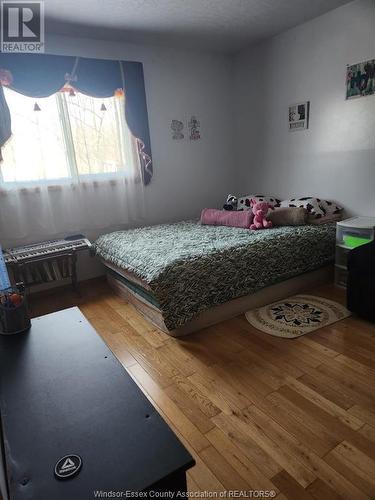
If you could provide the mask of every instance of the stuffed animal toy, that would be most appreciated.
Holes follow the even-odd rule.
[[[226,202],[223,206],[223,209],[226,210],[230,211],[237,210],[238,200],[236,196],[229,194],[227,198]]]
[[[252,199],[251,202],[252,211],[254,215],[253,223],[250,225],[250,229],[255,230],[257,229],[270,228],[272,227],[272,222],[266,219],[267,214],[271,206],[266,202],[258,202],[254,199]]]

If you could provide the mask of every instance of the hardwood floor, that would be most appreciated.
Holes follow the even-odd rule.
[[[188,486],[191,491],[258,490],[275,490],[277,500],[334,499],[341,498],[356,500],[375,497],[375,325],[351,317],[295,340],[278,339],[257,331],[241,316],[206,329],[179,340],[169,337],[144,320],[132,307],[112,292],[104,281],[96,280],[82,284],[80,297],[68,289],[37,296],[31,301],[33,315],[43,314],[74,305],[78,305],[140,387],[195,457],[197,464],[188,474]],[[318,295],[343,300],[343,294],[331,285],[312,291]]]

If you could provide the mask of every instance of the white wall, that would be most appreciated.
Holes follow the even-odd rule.
[[[346,65],[375,58],[375,2],[371,0],[359,0],[346,5],[286,32],[258,46],[240,53],[235,60],[235,72],[237,163],[240,172],[239,183],[241,193],[261,191],[287,197],[294,195],[310,194],[341,202],[350,213],[375,216],[375,96],[346,101],[345,96]],[[305,100],[311,101],[310,126],[306,131],[289,132],[287,127],[288,105]]]
[[[207,206],[221,206],[228,191],[235,190],[236,178],[233,174],[233,114],[232,96],[230,92],[232,77],[232,60],[227,56],[211,53],[150,46],[145,46],[105,41],[57,36],[49,36],[46,41],[46,52],[54,54],[141,61],[144,67],[154,170],[154,175],[150,185],[145,188],[146,224],[180,220],[199,216],[201,209]],[[172,140],[170,126],[172,118],[187,122],[191,115],[196,115],[201,123],[201,141],[189,141],[187,125],[184,131],[186,139],[179,141]],[[103,271],[91,260],[83,259],[80,276],[85,278]],[[97,232],[87,232],[89,237],[96,238]],[[52,236],[45,234],[46,239]]]

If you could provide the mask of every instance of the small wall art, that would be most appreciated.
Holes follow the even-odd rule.
[[[177,140],[179,140],[184,139],[184,135],[182,132],[182,131],[184,127],[184,123],[178,120],[172,120],[171,125],[172,135],[172,139]]]
[[[189,122],[188,121],[189,132],[190,130],[189,136],[190,140],[197,140],[201,139],[200,128],[200,123],[195,116],[192,116]]]
[[[310,101],[298,103],[289,106],[289,122],[288,120],[289,131],[304,130],[308,128],[309,119]]]
[[[375,59],[360,63],[348,66],[347,66],[346,89],[346,100],[350,99],[367,96],[375,94]]]

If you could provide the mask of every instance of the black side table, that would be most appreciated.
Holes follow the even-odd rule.
[[[29,333],[0,338],[0,412],[2,428],[2,444],[6,487],[9,500],[94,500],[95,492],[164,491],[186,491],[186,470],[194,465],[194,460],[140,390],[77,307],[33,319]]]
[[[375,322],[375,240],[373,242],[360,246],[350,251],[348,259],[347,303],[348,309],[363,318],[369,321]]]

